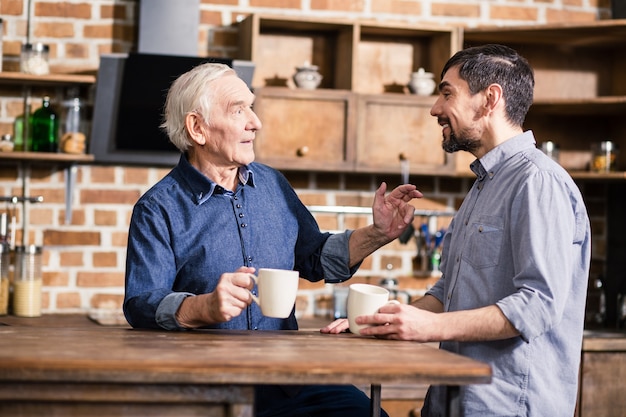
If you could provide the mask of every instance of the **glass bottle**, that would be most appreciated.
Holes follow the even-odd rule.
[[[19,115],[15,118],[13,126],[13,131],[14,151],[26,151],[30,150],[27,145],[31,142],[30,138],[32,137],[32,127],[30,123],[30,112],[31,106],[29,102],[25,109],[25,114],[29,115],[28,119],[25,121],[29,121],[28,125],[25,124],[24,114]]]
[[[59,123],[58,116],[51,106],[50,97],[46,96],[43,99],[42,107],[36,110],[33,114],[31,119],[32,135],[31,145],[29,150],[36,152],[56,152],[58,144],[58,135]]]

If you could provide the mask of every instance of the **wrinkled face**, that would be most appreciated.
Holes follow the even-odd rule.
[[[442,146],[446,152],[466,151],[470,152],[474,151],[482,145],[480,140],[482,131],[480,120],[482,99],[483,95],[479,93],[471,96],[467,82],[459,77],[458,67],[453,67],[448,70],[439,86],[439,97],[431,109],[431,115],[437,118],[439,124],[442,128],[443,141]]]
[[[224,76],[215,82],[219,83],[213,93],[216,99],[211,107],[210,114],[205,131],[206,142],[205,147],[205,155],[213,165],[223,167],[242,166],[253,162],[255,156],[253,147],[256,131],[261,128],[262,124],[252,109],[255,97],[244,82],[238,76]]]

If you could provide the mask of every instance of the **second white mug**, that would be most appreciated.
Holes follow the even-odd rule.
[[[370,325],[359,325],[355,323],[355,318],[362,315],[371,315],[376,313],[380,307],[386,304],[389,300],[389,291],[379,286],[367,284],[353,284],[349,286],[349,291],[347,305],[347,312],[350,331],[354,334],[360,334],[361,329]]]

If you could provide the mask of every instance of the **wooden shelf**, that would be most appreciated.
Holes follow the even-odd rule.
[[[79,163],[88,163],[94,161],[94,156],[89,154],[69,154],[63,153],[41,152],[0,152],[0,160],[9,160],[29,162],[37,161],[44,162]]]
[[[0,84],[7,85],[17,85],[21,86],[25,85],[48,86],[55,85],[82,84],[87,85],[96,83],[96,77],[92,75],[62,74],[36,75],[32,75],[16,72],[0,72]]]
[[[394,91],[407,85],[413,72],[422,67],[428,70],[438,71],[454,51],[458,49],[460,41],[460,29],[453,27],[426,25],[383,24],[373,21],[366,21],[295,18],[253,14],[239,24],[239,58],[253,61],[256,65],[253,83],[254,87],[276,86],[279,81],[285,86],[294,87],[291,78],[295,71],[295,67],[300,66],[306,61],[318,66],[323,78],[320,88],[349,90],[354,92],[375,94]]]

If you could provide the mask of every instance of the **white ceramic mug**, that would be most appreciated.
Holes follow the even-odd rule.
[[[349,323],[349,329],[354,334],[360,334],[361,329],[370,325],[356,325],[355,318],[359,316],[375,314],[379,308],[386,304],[389,300],[389,291],[379,286],[367,284],[353,284],[349,286],[349,291],[347,305],[347,312]]]
[[[252,274],[251,276],[257,284],[258,290],[258,297],[251,293],[253,299],[259,306],[264,316],[279,318],[287,318],[291,313],[294,306],[297,294],[299,278],[299,271],[277,269],[261,268],[258,272],[258,277]]]

